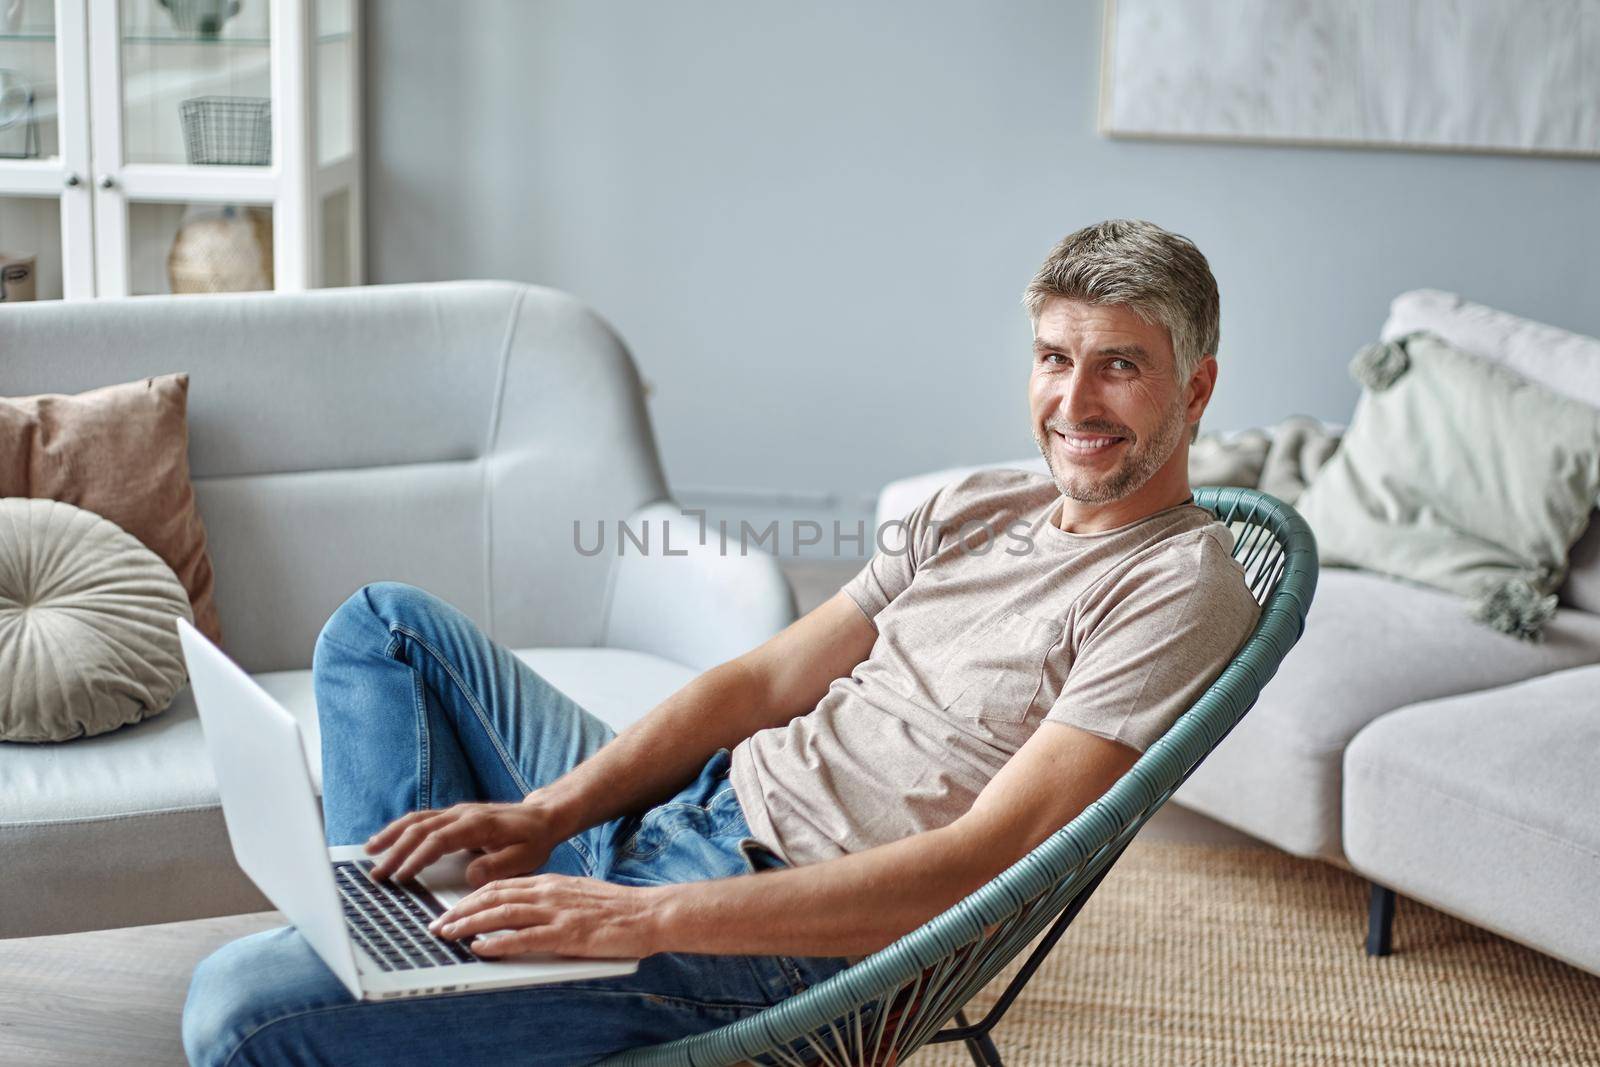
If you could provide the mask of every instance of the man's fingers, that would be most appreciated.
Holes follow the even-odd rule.
[[[465,872],[468,883],[475,887],[481,887],[491,881],[531,872],[538,865],[534,860],[534,851],[531,846],[518,844],[496,850],[469,863]]]
[[[438,810],[419,810],[400,817],[390,823],[369,838],[364,847],[366,852],[370,854],[384,849],[400,835],[402,831],[418,820],[439,814]]]
[[[551,919],[554,912],[547,906],[512,900],[496,904],[444,924],[439,931],[439,936],[451,939],[463,939],[497,930],[526,928],[547,924]]]
[[[430,864],[448,853],[481,847],[494,843],[495,827],[491,819],[468,813],[449,822],[430,827],[426,835],[395,870],[391,877],[403,881],[413,877]]]
[[[443,812],[430,812],[426,817],[413,821],[402,830],[381,859],[375,862],[371,875],[379,879],[391,877],[400,865],[433,833],[440,827],[449,825],[460,819],[457,814],[448,810]]]
[[[558,951],[560,936],[554,926],[547,924],[527,927],[487,937],[479,937],[470,942],[468,946],[474,954],[487,958],[494,958],[536,952],[547,952]]]
[[[429,924],[430,931],[436,933],[444,926],[502,903],[511,902],[533,903],[537,901],[541,884],[547,876],[535,876],[526,878],[516,878],[493,881],[471,892],[449,907]]]

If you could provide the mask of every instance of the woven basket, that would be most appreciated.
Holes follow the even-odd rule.
[[[221,215],[191,220],[179,228],[166,264],[172,293],[198,293],[267,290],[273,288],[273,254],[271,213],[266,208],[248,207],[225,209]]]

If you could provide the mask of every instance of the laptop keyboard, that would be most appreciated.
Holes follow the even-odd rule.
[[[368,873],[374,864],[370,860],[332,862],[347,927],[355,941],[385,971],[405,970],[479,961],[464,942],[437,938],[427,930],[427,924],[445,910],[438,900],[417,882],[407,890],[391,882],[374,882]]]

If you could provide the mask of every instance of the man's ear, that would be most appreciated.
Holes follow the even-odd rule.
[[[1202,359],[1188,385],[1186,399],[1186,420],[1190,426],[1189,440],[1192,445],[1199,437],[1199,421],[1214,391],[1217,372],[1217,362],[1214,356],[1208,355]]]
[[[1213,355],[1205,355],[1199,363],[1187,386],[1186,404],[1187,422],[1198,423],[1213,394],[1218,371],[1217,361]]]

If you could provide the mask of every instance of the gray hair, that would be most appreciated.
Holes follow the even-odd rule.
[[[1219,299],[1217,286],[1207,261],[1192,241],[1146,221],[1114,219],[1088,226],[1065,237],[1053,249],[1026,289],[1024,302],[1035,324],[1049,298],[1061,297],[1097,305],[1125,305],[1146,322],[1162,325],[1169,330],[1180,386],[1186,386],[1205,355],[1216,355],[1219,339]]]

